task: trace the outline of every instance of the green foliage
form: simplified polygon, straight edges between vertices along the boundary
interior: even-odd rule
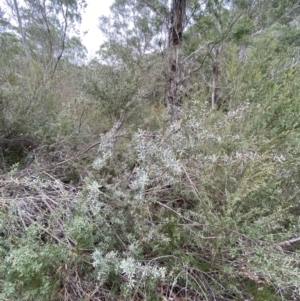
[[[299,295],[299,243],[300,153],[299,50],[297,21],[290,10],[295,3],[286,1],[259,1],[250,6],[248,1],[208,1],[207,8],[190,1],[187,13],[192,19],[186,30],[186,45],[179,51],[178,92],[181,96],[180,119],[171,124],[167,122],[164,100],[167,62],[157,46],[167,9],[163,1],[144,2],[117,0],[112,7],[113,20],[100,19],[109,39],[101,50],[101,60],[96,59],[85,65],[82,61],[84,50],[77,38],[66,40],[66,54],[54,74],[44,61],[45,57],[36,52],[31,60],[23,59],[24,52],[18,35],[4,28],[0,35],[2,54],[0,58],[0,158],[1,162],[0,193],[0,300],[159,300],[163,299],[190,300],[291,300]],[[214,68],[216,59],[219,63],[217,89],[221,102],[218,107],[210,108]],[[61,28],[54,17],[49,19],[54,52],[58,52]],[[52,47],[39,37],[35,40],[28,34],[32,48],[47,44],[46,53]],[[75,22],[78,2],[70,1],[60,5],[71,5],[73,14],[69,17]],[[27,24],[26,31],[39,34],[46,29]],[[59,9],[53,1],[47,9],[52,13]],[[136,27],[131,29],[127,17],[135,22]]]
[[[256,107],[248,104],[230,115],[220,118],[215,124],[215,117],[207,118],[205,108],[199,116],[192,111],[180,124],[170,128],[167,132],[159,134],[153,139],[145,132],[138,132],[133,140],[137,165],[131,173],[134,179],[130,184],[130,188],[117,193],[114,186],[106,185],[102,178],[101,183],[92,187],[101,187],[112,201],[121,196],[123,207],[126,203],[124,216],[130,216],[140,228],[126,229],[126,233],[119,232],[118,237],[127,237],[129,232],[138,239],[139,245],[129,246],[130,254],[139,254],[135,257],[153,258],[169,271],[169,282],[175,281],[172,276],[184,266],[188,266],[190,271],[199,270],[198,281],[202,284],[201,273],[204,269],[209,271],[217,269],[222,274],[227,268],[232,271],[227,283],[234,282],[235,277],[245,269],[245,275],[253,273],[254,280],[258,273],[269,283],[282,288],[292,284],[297,288],[298,270],[288,273],[293,261],[299,256],[295,253],[290,256],[284,253],[272,252],[267,246],[292,237],[298,230],[298,219],[286,214],[293,204],[294,199],[288,198],[282,199],[282,195],[287,195],[293,191],[297,193],[298,184],[288,186],[289,179],[296,177],[292,168],[293,162],[275,153],[280,150],[273,146],[273,153],[263,152],[269,145],[268,138],[256,136],[259,141],[255,144],[240,132],[243,125],[246,132],[250,124],[248,117]],[[203,295],[208,290],[207,286],[193,286],[193,273],[186,271],[184,281],[194,289],[196,294]],[[120,173],[120,164],[117,178],[119,186],[126,183],[130,173],[125,170]],[[100,267],[110,257],[109,253],[94,263]],[[267,252],[271,256],[256,264],[260,254]],[[171,254],[179,263],[170,265],[167,259]],[[226,280],[216,276],[215,281],[226,286]],[[267,286],[257,299],[261,299],[269,293]],[[242,296],[244,288],[236,283],[236,289]],[[278,175],[284,170],[290,174],[284,179]],[[113,262],[114,274],[122,263]],[[141,289],[147,282],[140,281],[135,288]],[[280,265],[270,265],[280,255]],[[210,267],[202,267],[201,262],[210,262]],[[230,292],[216,288],[220,295]],[[256,248],[252,255],[247,254],[249,248]],[[285,280],[278,275],[285,269]],[[182,284],[180,276],[176,281]],[[121,254],[113,258],[123,258]],[[158,260],[162,255],[166,260]],[[136,270],[135,277],[140,274]],[[130,275],[128,283],[132,283]],[[125,225],[120,229],[124,231]]]
[[[108,43],[112,42],[119,45],[119,47],[125,46],[128,52],[132,57],[132,59],[139,57],[156,48],[157,36],[162,30],[164,20],[161,14],[154,13],[158,11],[162,12],[165,8],[165,3],[161,3],[160,1],[155,1],[156,3],[149,4],[142,1],[118,1],[120,0],[114,2],[111,8],[111,13],[110,18],[104,16],[100,17],[100,28],[108,38]],[[132,20],[133,27],[128,23],[128,19]],[[156,8],[154,12],[152,7]]]
[[[280,37],[285,36],[285,28],[278,27],[266,32],[255,40],[253,47],[248,50],[248,60],[240,71],[240,76],[242,77],[240,90],[243,91],[241,97],[257,104],[256,110],[250,118],[254,118],[249,133],[265,131],[265,134],[270,138],[284,136],[289,134],[298,128],[299,104],[297,100],[298,90],[296,79],[299,70],[298,66],[294,64],[293,59],[298,48],[292,48],[288,45],[283,43]],[[261,116],[256,112],[260,110],[264,111],[264,120],[255,117]]]
[[[103,65],[105,66],[100,66],[99,70],[95,70],[91,75],[86,85],[86,89],[88,93],[92,95],[93,100],[97,105],[102,112],[103,115],[109,116],[112,120],[117,119],[119,115],[121,110],[124,110],[126,106],[135,96],[137,94],[138,88],[137,88],[139,81],[134,82],[131,73],[131,77],[125,68],[122,69]]]
[[[63,262],[67,262],[68,256],[62,246],[54,246],[50,244],[40,245],[40,242],[31,238],[37,236],[36,230],[28,229],[28,234],[20,241],[18,246],[11,247],[8,255],[2,258],[1,270],[3,285],[0,297],[1,299],[10,298],[21,300],[53,300],[53,293],[59,286],[58,280],[55,276],[56,272],[61,266]]]
[[[21,10],[21,16],[23,20],[24,31],[28,37],[29,47],[31,51],[31,55],[34,60],[43,64],[46,69],[51,66],[54,71],[55,61],[60,59],[63,54],[66,45],[69,41],[69,35],[76,24],[80,23],[81,19],[81,11],[85,8],[86,4],[85,0],[58,1],[54,0],[44,1],[30,0],[26,0]]]

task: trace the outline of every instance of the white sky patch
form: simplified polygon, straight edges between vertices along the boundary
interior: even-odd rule
[[[99,21],[99,17],[102,15],[109,15],[109,8],[113,3],[114,0],[86,0],[87,4],[87,7],[84,14],[82,16],[82,22],[79,29],[81,34],[83,44],[87,48],[88,56],[94,56],[99,49],[100,45],[104,42],[104,37],[98,27]],[[6,5],[5,0],[0,0],[0,6],[5,8],[6,13],[6,17],[12,20],[11,12]],[[17,0],[20,5],[24,5],[23,0]]]
[[[98,27],[99,21],[99,17],[102,15],[109,15],[109,8],[112,4],[114,0],[87,0],[87,7],[85,12],[82,17],[81,31],[82,35],[82,41],[88,51],[89,56],[93,56],[99,49],[100,45],[104,42],[104,37]],[[88,32],[85,34],[83,33]]]

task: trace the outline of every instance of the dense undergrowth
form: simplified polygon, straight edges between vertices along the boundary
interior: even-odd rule
[[[161,103],[162,87],[153,81],[150,87],[141,75],[146,70],[159,81],[160,60],[153,67],[148,64],[114,69],[94,62],[88,71],[83,67],[75,67],[67,64],[59,69],[54,79],[43,76],[37,66],[24,65],[24,74],[16,74],[11,70],[2,71],[0,96],[1,148],[0,201],[0,300],[238,300],[299,300],[300,275],[299,236],[300,152],[299,50],[297,46],[281,42],[286,36],[286,27],[275,26],[254,37],[243,61],[238,59],[238,46],[227,43],[222,61],[223,74],[220,94],[226,96],[223,106],[211,108],[208,102],[210,91],[202,88],[197,77],[192,77],[181,107],[181,119],[171,125],[166,121],[165,108]],[[148,93],[156,89],[156,96],[151,98]]]

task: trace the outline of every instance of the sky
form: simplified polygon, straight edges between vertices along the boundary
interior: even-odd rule
[[[101,15],[109,15],[109,8],[112,4],[114,0],[86,0],[88,6],[87,7],[83,16],[82,17],[82,21],[80,30],[83,44],[84,44],[88,51],[88,56],[92,56],[98,51],[100,46],[104,40],[104,38],[98,26],[98,20]],[[4,0],[0,0],[0,6],[4,5]],[[18,2],[22,4],[24,0],[18,0]],[[82,33],[87,32],[85,35]]]
[[[85,46],[88,50],[89,56],[93,56],[98,49],[99,51],[99,47],[104,39],[103,35],[98,27],[98,20],[101,15],[109,15],[109,8],[112,4],[114,0],[86,0],[88,5],[85,13],[82,18],[81,31],[83,34],[86,30],[88,34],[82,35],[82,41]]]

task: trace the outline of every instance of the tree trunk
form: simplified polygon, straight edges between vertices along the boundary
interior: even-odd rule
[[[25,50],[27,58],[28,60],[29,58],[29,51],[27,42],[25,34],[23,29],[21,17],[20,17],[18,4],[17,0],[14,0],[14,4],[17,16],[19,27],[20,33],[22,37],[23,46]]]
[[[180,82],[180,71],[178,59],[178,52],[182,42],[182,38],[184,26],[184,22],[186,7],[186,0],[172,0],[172,3],[170,16],[169,39],[169,50],[168,52],[169,66],[167,74],[166,102],[171,123],[179,119],[179,108],[180,100],[178,96],[178,86]]]

